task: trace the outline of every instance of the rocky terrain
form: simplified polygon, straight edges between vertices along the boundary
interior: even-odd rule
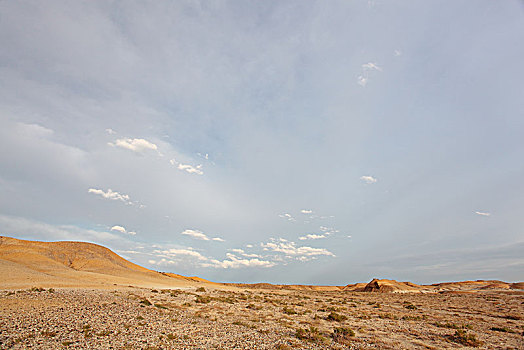
[[[488,291],[464,294],[447,293],[439,294],[407,293],[370,293],[339,291],[229,290],[199,288],[158,290],[131,287],[117,290],[59,289],[36,288],[0,292],[0,349],[59,349],[63,348],[118,349],[397,349],[451,349],[464,347],[486,349],[524,349],[524,293],[519,291]]]

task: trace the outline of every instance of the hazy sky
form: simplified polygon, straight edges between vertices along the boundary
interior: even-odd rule
[[[223,281],[324,284],[345,284],[380,277],[424,283],[447,280],[480,279],[524,280],[524,7],[521,1],[239,1],[5,1],[0,1],[0,234],[23,239],[89,241],[107,246],[128,259],[149,268]]]

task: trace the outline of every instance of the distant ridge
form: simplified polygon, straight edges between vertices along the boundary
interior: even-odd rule
[[[93,243],[65,241],[55,242],[45,242],[22,240],[0,235],[0,288],[23,288],[30,286],[116,288],[113,286],[129,286],[167,288],[174,287],[193,287],[201,285],[246,288],[330,292],[338,291],[380,293],[448,293],[477,292],[489,290],[524,290],[524,282],[510,283],[497,280],[484,280],[436,283],[431,285],[419,285],[409,282],[402,282],[386,279],[374,279],[368,283],[358,283],[341,286],[333,286],[257,283],[253,284],[233,283],[214,283],[198,277],[188,277],[173,273],[153,271],[128,261],[107,248]]]
[[[451,293],[464,291],[473,292],[487,290],[520,290],[524,289],[524,282],[511,283],[495,280],[486,280],[438,283],[431,285],[420,285],[410,282],[402,282],[386,279],[375,279],[367,283],[361,283],[349,284],[345,286],[326,286],[304,285],[291,285],[263,283],[246,284],[238,283],[224,283],[227,285],[245,288],[260,289],[297,290],[324,291],[338,291],[355,292],[378,293]]]

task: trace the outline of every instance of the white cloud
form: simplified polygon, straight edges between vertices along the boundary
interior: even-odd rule
[[[185,235],[186,235],[199,240],[210,241],[208,240],[223,242],[225,241],[222,238],[218,237],[210,238],[205,234],[202,231],[190,229],[186,229],[180,234]]]
[[[326,235],[307,234],[306,236],[299,237],[300,240],[302,240],[313,239],[311,240],[326,238]]]
[[[357,78],[357,80],[358,84],[364,87],[367,85],[368,79],[368,78],[361,75]]]
[[[195,258],[202,261],[206,261],[209,259],[200,253],[190,248],[172,248],[172,249],[160,251],[155,251],[155,252],[163,254],[167,257],[174,258],[174,257],[183,256],[187,256]]]
[[[196,239],[203,240],[207,241],[210,240],[209,237],[202,232],[198,230],[186,229],[180,234],[185,235],[186,235]]]
[[[299,246],[297,247],[295,242],[278,242],[275,240],[271,241],[273,242],[263,243],[261,245],[264,249],[285,254],[292,257],[307,256],[317,256],[322,255],[336,257],[333,253],[323,248],[317,248],[305,246]]]
[[[246,247],[249,248],[253,248],[253,245],[251,244],[247,244]]]
[[[226,254],[227,259],[221,260],[209,258],[196,251],[191,248],[175,248],[167,250],[159,250],[155,251],[156,255],[161,260],[149,260],[148,262],[153,265],[161,266],[174,265],[178,265],[182,263],[187,263],[188,258],[196,259],[196,265],[200,267],[227,269],[233,269],[247,267],[261,267],[268,268],[276,265],[276,262],[258,259],[258,256],[253,259],[248,259],[240,258],[231,253]]]
[[[202,170],[201,169],[202,165],[198,165],[195,167],[191,166],[193,165],[185,164],[179,164],[177,168],[181,170],[183,170],[191,174],[194,173],[199,175],[203,175],[204,174]]]
[[[244,250],[236,248],[237,249],[230,249],[230,251],[241,255],[244,257],[253,258],[261,258],[263,257],[257,254],[254,254],[246,253]]]
[[[118,200],[123,202],[127,204],[134,204],[130,201],[130,197],[126,194],[122,194],[118,192],[108,189],[107,192],[102,191],[104,190],[99,189],[90,188],[89,190],[88,188],[88,193],[91,193],[102,196],[104,198],[112,200]]]
[[[196,154],[203,158],[207,160],[209,160],[209,154],[207,153],[205,154],[199,153]]]
[[[105,131],[110,135],[116,134],[116,133],[113,129],[109,128],[105,129]]]
[[[312,210],[302,209],[300,212],[304,214],[310,214],[314,212]]]
[[[296,219],[292,217],[292,215],[288,213],[283,213],[285,214],[279,214],[279,217],[287,219],[289,221],[296,221]]]
[[[195,167],[189,164],[183,164],[178,162],[174,159],[171,159],[170,162],[172,165],[177,167],[177,169],[185,171],[191,174],[203,175],[205,173],[200,169],[202,169],[202,165],[200,164]]]
[[[361,176],[360,179],[361,180],[368,184],[372,184],[377,182],[377,179],[371,176]]]
[[[365,70],[373,70],[382,71],[382,68],[378,67],[375,63],[369,62],[370,63],[363,64],[362,67]]]
[[[130,150],[134,152],[140,153],[146,150],[157,150],[158,146],[144,139],[136,139],[125,138],[121,139],[117,139],[114,144],[109,142],[109,145],[119,147]]]
[[[229,258],[221,261],[214,259],[210,260],[210,262],[202,264],[203,267],[223,268],[224,269],[233,268],[233,269],[245,267],[260,267],[267,268],[272,267],[276,265],[276,263],[271,261],[256,259],[258,258],[252,259],[245,259],[239,258],[232,254],[229,253],[225,255]]]
[[[115,231],[126,234],[134,236],[137,233],[134,231],[128,231],[122,226],[116,225],[110,228],[111,231]]]
[[[482,216],[486,216],[487,217],[491,215],[491,213],[487,212],[482,212],[476,211],[475,213],[478,215]]]
[[[332,227],[320,226],[320,230],[322,231],[324,235],[329,235],[340,232]]]
[[[382,68],[372,62],[367,62],[369,63],[362,64],[362,71],[360,75],[358,76],[357,80],[358,84],[364,87],[366,86],[369,80],[369,78],[370,72],[375,71],[382,71]]]
[[[122,233],[126,233],[127,232],[125,228],[121,226],[116,225],[110,228],[111,231],[117,231]]]
[[[401,50],[396,49],[395,51],[394,49],[394,56],[397,57],[401,56],[402,54]]]

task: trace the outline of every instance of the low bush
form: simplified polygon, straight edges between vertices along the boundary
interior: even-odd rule
[[[336,327],[333,331],[332,336],[333,340],[338,343],[342,344],[347,345],[355,335],[355,333],[352,329],[345,327]]]
[[[206,304],[211,302],[212,300],[212,298],[208,296],[202,295],[198,295],[197,297],[196,295],[195,302],[198,303],[202,303]]]
[[[494,331],[510,333],[515,333],[514,331],[505,327],[491,327],[490,330]]]
[[[282,312],[288,315],[292,315],[296,314],[296,311],[294,309],[286,307],[284,307],[282,311],[284,311]]]
[[[481,345],[481,343],[476,337],[474,334],[468,334],[466,331],[462,330],[456,330],[454,335],[451,338],[453,341],[462,345],[474,347],[477,347]]]
[[[346,320],[348,318],[344,315],[338,314],[334,312],[331,312],[326,318],[326,320],[331,321],[342,322]]]
[[[326,338],[319,332],[318,328],[312,326],[311,325],[309,329],[304,329],[300,328],[296,330],[296,334],[295,334],[298,339],[305,340],[313,342],[321,343],[326,342]]]

